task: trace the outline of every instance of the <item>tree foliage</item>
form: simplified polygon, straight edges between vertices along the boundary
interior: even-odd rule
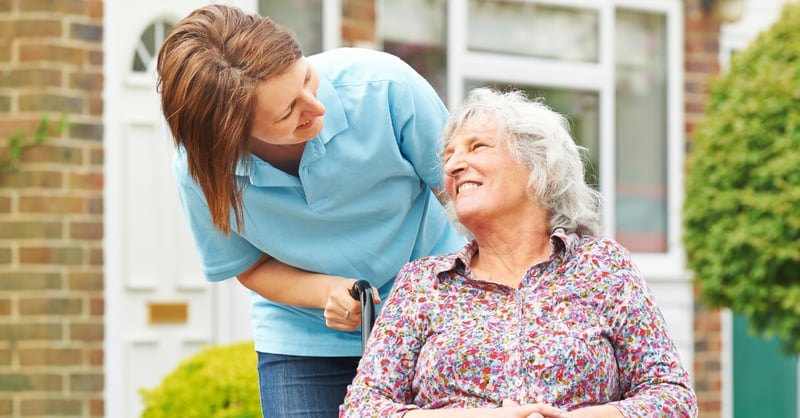
[[[211,346],[188,358],[162,380],[158,386],[152,389],[140,389],[146,407],[140,418],[261,418],[258,376],[256,368],[256,355],[252,341],[227,345]]]
[[[752,328],[761,335],[778,337],[787,353],[800,353],[800,3],[785,5],[778,21],[761,35],[745,50],[732,57],[730,71],[713,80],[704,121],[697,126],[692,149],[687,159],[687,179],[684,209],[684,240],[688,264],[700,286],[701,299],[715,307],[727,307],[750,318]]]

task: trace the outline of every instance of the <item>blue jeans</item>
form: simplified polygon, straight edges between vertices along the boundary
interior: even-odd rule
[[[343,403],[347,388],[355,376],[360,357],[308,357],[279,355],[258,352],[258,368],[262,413],[264,418],[298,417],[309,418],[337,418],[339,405]]]

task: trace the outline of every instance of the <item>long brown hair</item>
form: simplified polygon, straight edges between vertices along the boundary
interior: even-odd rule
[[[227,235],[231,232],[230,211],[234,212],[237,228],[243,228],[242,186],[236,180],[235,171],[238,164],[247,162],[255,99],[255,89],[258,84],[270,77],[281,74],[302,55],[298,42],[291,31],[278,25],[269,18],[245,13],[239,8],[222,5],[210,5],[193,11],[173,28],[159,51],[157,60],[158,90],[161,94],[162,111],[171,131],[176,146],[183,146],[187,156],[189,174],[202,189],[215,227]]]

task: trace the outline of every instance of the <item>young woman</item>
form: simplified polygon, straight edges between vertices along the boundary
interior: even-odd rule
[[[348,292],[356,279],[366,279],[379,290],[378,301],[387,295],[398,270],[409,260],[461,247],[463,239],[450,224],[434,192],[441,187],[441,167],[437,160],[437,140],[448,114],[432,87],[406,64],[391,55],[370,50],[338,49],[305,58],[291,32],[265,17],[244,13],[236,7],[209,5],[194,11],[174,27],[158,54],[158,70],[163,112],[177,147],[174,169],[180,198],[208,280],[217,281],[235,277],[253,292],[251,313],[264,417],[335,417],[360,358],[360,305]]]

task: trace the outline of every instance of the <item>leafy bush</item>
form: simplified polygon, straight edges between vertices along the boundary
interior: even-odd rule
[[[228,345],[211,346],[185,360],[173,371],[164,378],[159,386],[151,390],[144,389],[140,390],[146,407],[140,418],[260,418],[261,414],[255,353],[252,342],[246,342]]]
[[[684,209],[684,240],[689,268],[693,270],[704,301],[715,307],[727,307],[748,317],[754,330],[765,336],[777,336],[787,353],[800,352],[800,4],[786,4],[777,23],[761,34],[747,49],[733,56],[730,71],[713,80],[705,118],[696,131],[692,150],[688,156],[686,194]]]

